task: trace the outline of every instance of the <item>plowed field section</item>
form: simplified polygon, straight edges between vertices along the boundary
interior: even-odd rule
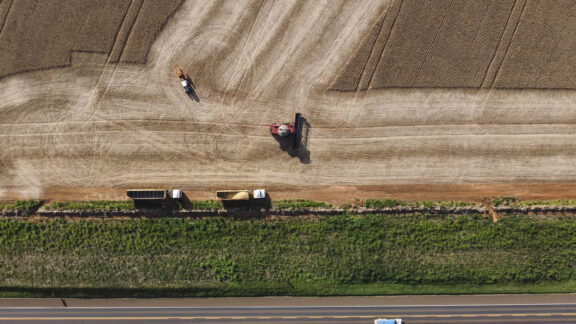
[[[384,88],[412,87],[417,88],[478,88],[482,87],[511,88],[576,88],[576,63],[572,58],[576,48],[576,21],[575,17],[576,3],[568,0],[555,1],[515,0],[488,1],[446,0],[395,0],[383,17],[378,21],[359,45],[358,49],[331,86],[333,90],[349,91]]]

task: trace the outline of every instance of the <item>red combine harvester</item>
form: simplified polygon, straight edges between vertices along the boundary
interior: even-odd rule
[[[297,149],[299,145],[300,138],[301,118],[301,114],[296,112],[294,123],[287,123],[279,124],[277,123],[265,125],[270,127],[270,132],[273,136],[286,137],[293,136],[292,143],[292,148]]]
[[[270,133],[274,135],[277,135],[281,137],[286,137],[294,134],[294,125],[291,123],[286,123],[282,124],[275,124],[265,125],[270,127]]]

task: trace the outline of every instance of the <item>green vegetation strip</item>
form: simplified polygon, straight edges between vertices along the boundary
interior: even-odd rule
[[[14,202],[0,202],[0,211],[5,210],[17,211],[15,210],[27,211],[35,210],[43,203],[39,200],[18,200]]]
[[[216,200],[192,200],[188,204],[184,204],[184,208],[196,210],[208,210],[219,209],[223,209],[223,206],[221,202]]]
[[[43,207],[47,210],[66,211],[93,211],[97,210],[112,211],[117,211],[136,210],[136,208],[133,201],[129,200],[121,201],[100,201],[96,200],[92,201],[88,201],[54,202]]]
[[[298,199],[294,199],[292,200],[281,200],[273,202],[273,207],[278,208],[329,208],[333,205],[322,202],[310,200]]]
[[[539,205],[540,206],[576,206],[576,200],[560,199],[558,200],[545,200],[523,201],[517,201],[514,205],[518,207],[533,206]]]
[[[472,202],[452,201],[406,201],[391,199],[378,200],[376,199],[367,199],[364,204],[366,208],[381,208],[404,207],[415,207],[434,208],[436,207],[443,208],[470,207],[476,204]]]
[[[362,295],[444,293],[485,293],[574,292],[576,279],[576,223],[574,218],[532,219],[525,217],[506,217],[496,224],[479,216],[414,215],[406,216],[378,215],[354,216],[343,215],[323,218],[296,218],[239,220],[227,218],[184,219],[176,218],[121,220],[85,220],[70,222],[59,219],[38,223],[22,220],[0,219],[0,296],[36,296],[54,293],[64,296],[208,296],[310,295]]]

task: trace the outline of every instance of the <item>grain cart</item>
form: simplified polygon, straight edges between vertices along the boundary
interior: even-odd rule
[[[222,201],[246,201],[256,199],[266,199],[266,193],[265,189],[257,189],[252,191],[248,190],[227,190],[217,191],[217,197]]]
[[[257,209],[266,208],[270,206],[270,201],[264,189],[257,189],[252,191],[248,190],[225,190],[217,191],[217,196],[218,198],[226,209],[233,209],[237,208],[244,209]]]

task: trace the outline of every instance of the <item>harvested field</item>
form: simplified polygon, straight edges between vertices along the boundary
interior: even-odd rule
[[[148,46],[154,32],[136,40],[142,13],[157,12],[154,4],[136,0],[118,9],[126,11],[113,42],[104,36],[94,43],[111,47],[107,53],[72,52],[69,66],[9,75],[0,79],[0,199],[55,197],[60,200],[121,199],[125,187],[181,187],[194,199],[213,199],[214,190],[266,187],[274,199],[303,198],[328,202],[359,198],[412,197],[419,200],[436,199],[477,200],[493,195],[527,195],[536,198],[575,198],[576,135],[576,91],[568,89],[385,88],[357,92],[357,83],[388,82],[370,71],[393,71],[400,76],[390,86],[412,83],[444,82],[442,86],[453,87],[455,80],[475,85],[498,83],[512,65],[515,45],[525,29],[501,13],[507,10],[521,22],[536,8],[531,2],[492,1],[485,10],[479,3],[456,1],[429,10],[447,7],[443,24],[420,11],[428,2],[378,0],[266,1],[183,1],[153,41],[144,64],[112,63],[115,57],[143,58],[131,48]],[[284,151],[263,124],[291,121],[297,111],[307,119],[300,151]],[[353,82],[346,81],[347,92],[327,91],[360,46],[374,53],[381,52],[388,63],[376,59],[379,55],[362,55],[365,67],[350,72]],[[439,31],[435,41],[427,41],[428,47],[401,41],[397,26],[416,34],[423,27],[416,18],[428,21],[428,29]],[[180,66],[192,77],[200,101],[189,100],[174,75],[173,67]],[[39,53],[27,50],[27,55],[3,60],[2,67],[22,66]],[[457,78],[433,76],[442,71],[435,64],[448,64],[462,70]],[[25,28],[9,24],[2,30],[0,41]],[[510,44],[509,51],[489,27],[498,25]],[[459,52],[476,27],[478,43]],[[86,36],[79,24],[76,31],[66,31],[76,40]],[[480,8],[488,13],[483,21],[470,13]],[[482,68],[497,81],[483,80]],[[65,53],[82,42],[71,41]],[[372,49],[362,40],[375,39]],[[483,53],[493,53],[494,59],[486,59]],[[6,21],[17,11],[13,5]],[[160,18],[150,26],[162,26]],[[407,55],[412,53],[422,53],[420,58]],[[22,7],[29,1],[14,1]],[[41,15],[30,7],[31,15]],[[466,19],[470,26],[459,23]]]
[[[576,24],[573,16],[576,9],[576,4],[569,0],[544,2],[533,0],[468,1],[464,0],[449,1],[441,0],[393,0],[384,13],[384,18],[377,21],[330,88],[342,91],[403,87],[426,88],[561,88],[576,89],[576,71],[572,53],[576,50]]]
[[[0,48],[4,49],[0,53],[0,77],[21,72],[62,67],[70,64],[70,58],[73,51],[108,53],[112,50],[116,37],[132,1],[128,0],[111,1],[103,0],[94,1],[90,0],[56,0],[50,1],[28,0],[4,1],[0,6]],[[182,0],[149,0],[144,2],[143,9],[133,27],[131,21],[129,26],[132,33],[132,41],[129,40],[125,60],[131,62],[144,63],[153,39],[167,19],[178,6]],[[124,47],[124,42],[118,45],[121,52]]]

